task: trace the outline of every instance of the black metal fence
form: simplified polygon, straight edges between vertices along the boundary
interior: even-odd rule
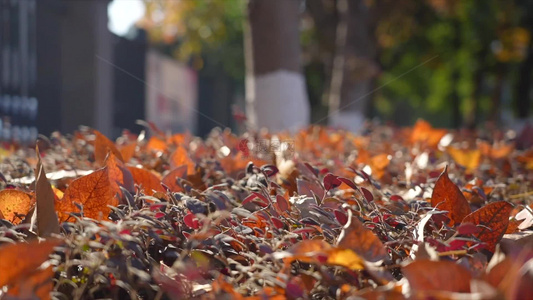
[[[38,133],[36,125],[38,106],[38,100],[36,96],[37,68],[36,21],[36,0],[0,0],[0,122],[0,140],[5,142],[12,141],[25,144],[30,143],[36,139]]]

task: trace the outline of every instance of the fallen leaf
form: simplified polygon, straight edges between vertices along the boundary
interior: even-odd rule
[[[469,204],[457,186],[448,178],[447,167],[439,177],[434,188],[431,199],[431,205],[441,210],[448,211],[447,215],[450,219],[450,225],[459,224],[471,211]]]
[[[75,202],[83,205],[84,216],[99,220],[107,217],[111,209],[108,206],[116,201],[109,180],[109,175],[108,168],[104,167],[88,175],[83,176],[71,182],[65,192],[63,199],[56,202],[56,208],[60,221],[64,222],[70,218],[69,213],[79,213],[80,211]]]
[[[402,268],[402,272],[404,276],[408,281],[411,289],[416,292],[423,291],[442,291],[466,293],[470,292],[470,283],[472,276],[468,270],[452,261],[443,261],[417,260]],[[415,296],[414,298],[419,298]]]
[[[130,166],[127,167],[131,173],[133,177],[135,184],[143,187],[144,191],[147,195],[152,195],[156,192],[160,192],[164,193],[166,192],[161,185],[161,180],[155,174],[148,170]]]
[[[124,187],[127,191],[134,192],[134,184],[133,177],[131,173],[123,162],[118,159],[113,153],[110,153],[107,158],[105,164],[108,170],[111,188],[113,195],[120,194],[120,186]]]
[[[137,143],[133,142],[128,144],[119,146],[118,149],[122,156],[124,164],[128,162],[134,157],[137,146]]]
[[[367,261],[374,262],[387,259],[388,255],[385,247],[379,238],[370,230],[365,227],[357,217],[353,216],[351,210],[348,210],[348,222],[343,227],[337,241],[337,247],[343,249],[350,249]]]
[[[147,150],[156,152],[163,151],[163,152],[167,150],[168,146],[166,142],[163,140],[157,137],[154,136],[150,138],[146,146]]]
[[[52,234],[58,234],[60,231],[58,217],[55,211],[55,195],[50,184],[47,179],[45,170],[40,157],[38,149],[36,150],[38,159],[36,172],[37,176],[35,183],[35,192],[36,204],[33,216],[32,217],[32,227],[35,225],[37,234],[40,237],[48,237]]]
[[[355,252],[349,249],[333,249],[328,252],[327,264],[343,266],[352,270],[360,270],[364,269],[364,262],[362,258],[358,256]]]
[[[12,189],[8,189],[0,191],[0,209],[5,219],[15,224],[19,224],[23,219],[17,217],[17,214],[22,215],[26,215],[30,211],[32,204],[31,197],[27,194],[21,191]]]
[[[478,149],[461,149],[451,146],[447,148],[447,151],[456,163],[467,169],[467,171],[472,172],[478,168],[481,161],[481,151]]]
[[[40,243],[36,240],[26,243],[21,242],[0,247],[0,275],[0,286],[11,284],[25,278],[44,262],[48,259],[54,248],[60,244],[61,240],[52,239]]]
[[[479,232],[473,234],[475,236],[487,245],[487,249],[494,252],[496,245],[505,233],[509,222],[509,217],[513,206],[509,203],[505,201],[498,201],[486,205],[470,214],[463,219],[462,223],[471,223],[476,225],[480,228]]]
[[[412,129],[410,139],[412,143],[422,143],[428,145],[429,147],[436,148],[442,137],[447,134],[447,130],[443,129],[436,129],[431,126],[431,124],[426,121],[422,120],[418,120]]]
[[[105,160],[109,152],[113,153],[120,161],[124,161],[121,152],[117,148],[114,142],[110,140],[104,135],[97,130],[93,129],[93,133],[95,134],[94,151],[95,161],[98,167],[103,167],[105,164]]]
[[[177,178],[186,179],[187,179],[187,165],[183,165],[178,167],[177,167],[172,170],[167,174],[165,175],[161,181],[164,185],[165,185],[173,192],[178,192],[183,191],[183,189],[177,182]]]
[[[53,266],[46,267],[48,268],[40,269],[35,271],[30,275],[25,277],[8,288],[7,295],[18,297],[16,298],[20,299],[40,299],[42,300],[51,299],[50,293],[51,293],[54,287],[54,283],[53,279],[54,275]]]
[[[187,167],[187,174],[190,175],[194,174],[195,170],[195,163],[192,161],[184,147],[180,146],[178,146],[174,152],[170,155],[170,164],[172,168],[174,168],[182,165],[186,165]]]

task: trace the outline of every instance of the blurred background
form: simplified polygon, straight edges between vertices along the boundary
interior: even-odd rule
[[[533,55],[531,34],[533,30],[533,0],[159,0],[0,0],[0,89],[1,139],[33,140],[37,133],[49,134],[53,131],[72,132],[80,125],[91,126],[110,136],[117,137],[124,127],[136,132],[143,128],[134,122],[139,119],[150,120],[164,130],[185,131],[204,136],[214,127],[229,127],[235,130],[266,127],[272,130],[296,129],[311,123],[341,127],[356,131],[367,118],[408,126],[423,117],[436,126],[457,128],[483,126],[489,123],[499,126],[522,126],[531,118]]]

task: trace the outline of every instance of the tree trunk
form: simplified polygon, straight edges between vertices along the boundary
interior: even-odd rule
[[[251,126],[256,129],[265,127],[272,131],[289,130],[294,130],[309,125],[310,111],[304,77],[301,70],[300,56],[301,52],[299,40],[299,13],[301,2],[297,0],[250,0],[248,4],[248,15],[245,31],[246,93],[246,112]]]
[[[363,125],[368,104],[371,98],[373,81],[378,72],[378,68],[375,62],[376,47],[372,35],[372,29],[369,9],[363,0],[338,0],[337,5],[339,20],[336,35],[336,52],[333,64],[333,72],[330,86],[329,103],[329,119],[330,125],[344,128],[351,131],[358,131]]]
[[[531,101],[531,86],[533,67],[533,45],[530,43],[528,52],[526,57],[524,61],[520,65],[518,82],[516,88],[516,106],[519,119],[526,119],[529,117]]]

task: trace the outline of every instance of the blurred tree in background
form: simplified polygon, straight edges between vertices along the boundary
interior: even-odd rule
[[[379,117],[400,124],[409,124],[421,116],[440,126],[474,126],[488,120],[496,122],[506,121],[511,115],[523,119],[530,116],[533,59],[531,35],[533,28],[533,1],[523,0],[309,0],[287,0],[301,3],[300,41],[303,53],[302,60],[312,112],[311,121],[323,123],[328,119],[333,120],[337,109],[344,110],[351,109],[353,102],[368,117]],[[142,22],[154,44],[175,57],[189,63],[202,72],[224,72],[242,93],[244,78],[243,26],[246,18],[246,0],[214,0],[192,1],[186,0],[160,1],[146,1],[146,17]]]

